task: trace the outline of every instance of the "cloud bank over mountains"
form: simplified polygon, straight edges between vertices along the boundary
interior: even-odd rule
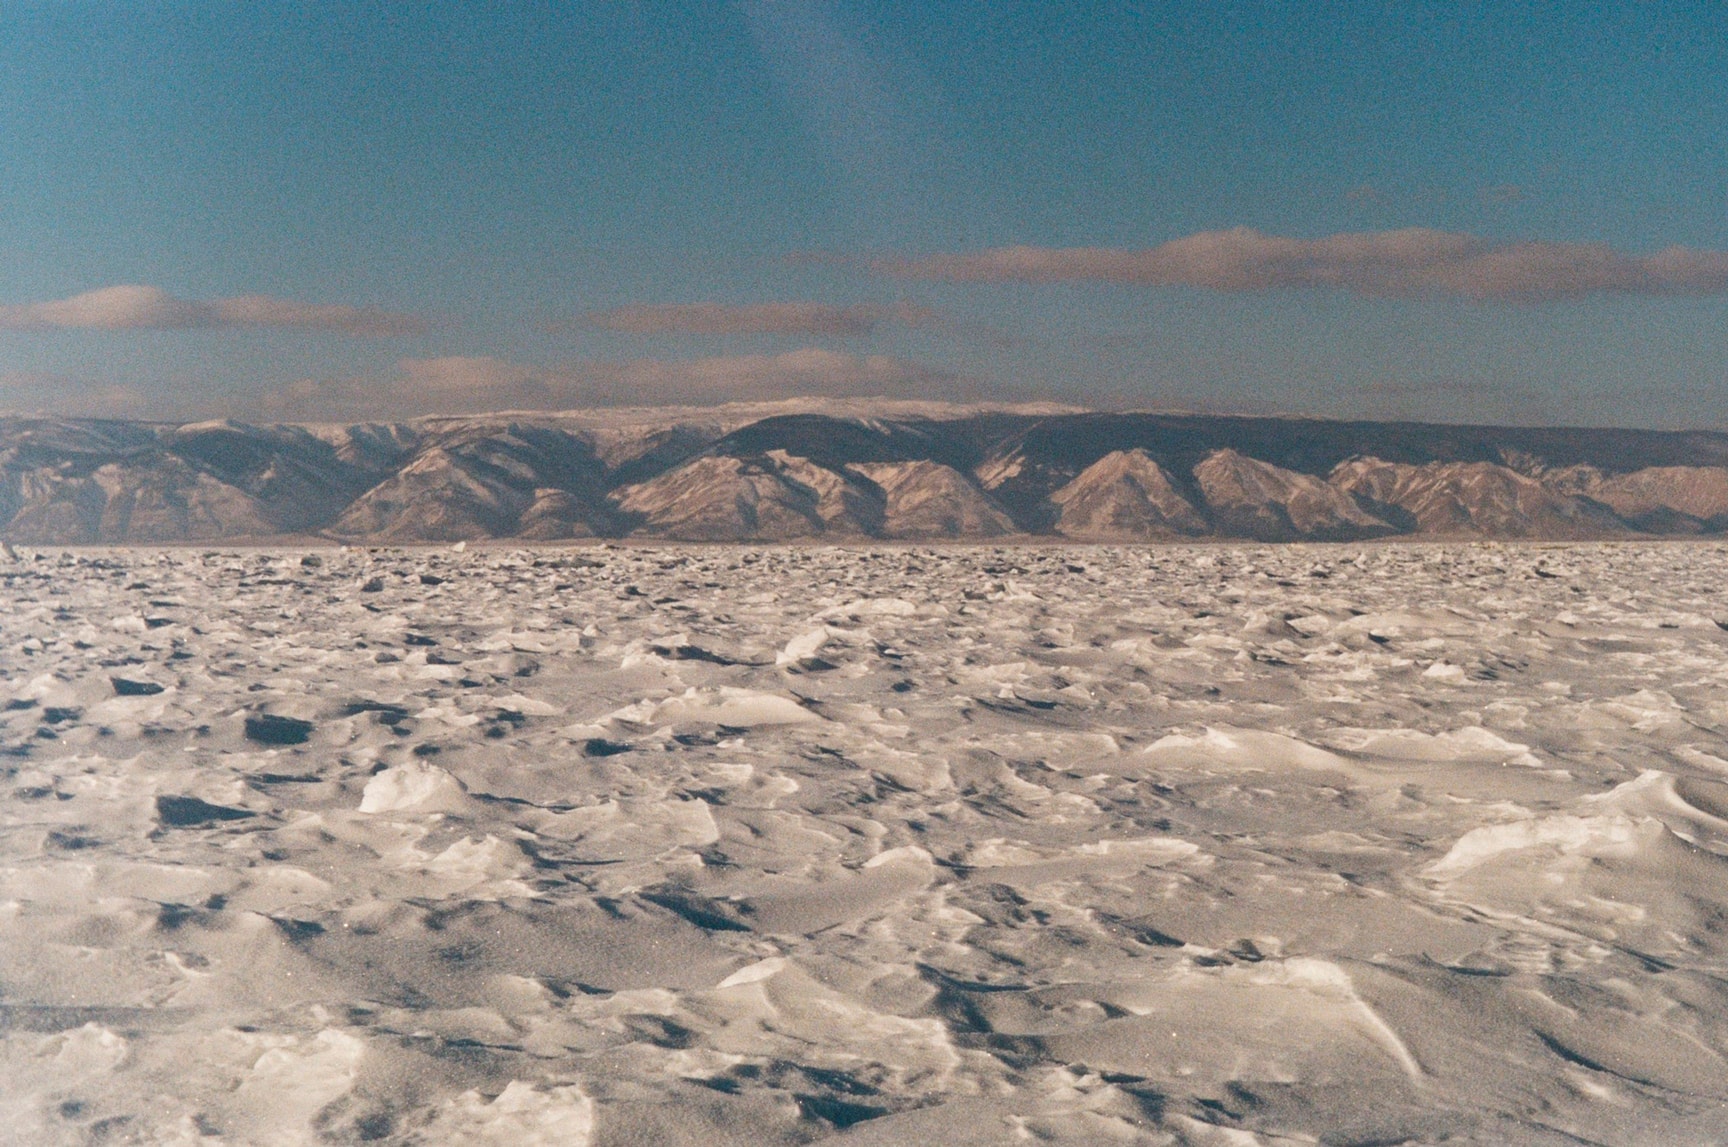
[[[867,304],[839,306],[810,302],[781,302],[735,306],[711,301],[681,304],[629,305],[593,313],[586,317],[589,324],[602,329],[635,334],[698,334],[703,335],[770,334],[843,337],[867,336],[886,323],[893,322],[911,326],[927,325],[936,320],[936,313],[930,308],[903,303],[889,305]]]
[[[1645,255],[1625,253],[1606,244],[1535,240],[1503,241],[1427,228],[1337,234],[1314,239],[1270,235],[1248,226],[1195,233],[1148,248],[1001,246],[970,253],[948,252],[919,257],[885,257],[853,264],[893,278],[958,283],[1097,283],[1250,292],[1297,288],[1327,288],[1380,297],[1452,296],[1481,301],[1535,302],[1605,294],[1669,296],[1728,294],[1728,252],[1673,246]],[[117,285],[44,302],[0,305],[0,331],[279,328],[371,337],[419,335],[429,330],[424,318],[371,306],[305,303],[257,293],[202,301],[180,298],[155,285]],[[940,321],[935,309],[909,301],[842,305],[811,301],[744,303],[703,302],[630,304],[588,313],[578,326],[639,335],[778,335],[812,337],[862,337],[891,324],[920,328]]]
[[[1026,285],[1025,296],[1040,296],[1038,285],[1087,285],[1265,295],[1296,289],[1404,301],[1454,299],[1489,306],[1547,304],[1615,296],[1627,298],[1728,297],[1728,251],[1672,246],[1649,254],[1630,253],[1603,243],[1498,239],[1426,228],[1332,234],[1316,239],[1272,235],[1247,227],[1199,232],[1146,248],[995,246],[973,252],[842,258],[835,289],[856,289],[861,277],[941,285],[942,311],[915,299],[853,303],[794,297],[737,303],[715,300],[623,304],[538,327],[519,314],[490,331],[479,312],[439,325],[436,338],[380,354],[359,344],[367,340],[415,338],[435,333],[425,318],[377,306],[313,303],[258,293],[193,300],[152,285],[116,285],[49,300],[0,304],[0,333],[20,332],[33,347],[19,366],[0,372],[0,408],[91,415],[205,417],[214,414],[325,421],[644,404],[718,404],[795,397],[1035,398],[1029,378],[1080,378],[1063,397],[1117,403],[1099,370],[1134,376],[1134,363],[1033,355],[1031,369],[979,351],[985,341],[967,336],[967,307],[995,305],[988,298],[963,299],[968,283]],[[229,342],[165,340],[154,352],[193,364],[204,353],[211,365],[150,379],[118,370],[91,372],[90,350],[115,350],[107,340],[130,332],[235,332]],[[294,364],[239,337],[246,331],[295,331],[350,340],[345,347],[310,339]],[[1382,396],[1430,393],[1441,384],[1392,378],[1357,390]],[[1164,331],[1136,336],[1133,346],[1151,356],[1183,353]],[[39,350],[49,339],[66,343],[82,360],[59,365]],[[634,354],[618,336],[694,340],[654,345],[652,353]],[[561,353],[536,343],[528,333],[574,339]],[[1469,364],[1453,369],[1468,386],[1493,373]],[[1215,410],[1199,393],[1173,403]],[[945,336],[944,349],[930,354],[930,335]],[[247,361],[259,369],[236,376],[234,362]],[[1718,391],[1711,379],[1693,388],[1707,394]]]
[[[1728,292],[1728,253],[1673,246],[1643,257],[1624,253],[1602,244],[1537,241],[1499,242],[1467,234],[1423,228],[1340,234],[1318,239],[1288,238],[1239,227],[1194,234],[1145,249],[1088,247],[1058,248],[1022,245],[993,248],[971,254],[947,253],[916,259],[884,259],[871,264],[877,271],[901,278],[980,283],[1055,283],[1091,281],[1153,287],[1188,287],[1230,292],[1249,292],[1288,288],[1331,288],[1364,295],[1397,297],[1454,296],[1474,300],[1537,301],[1574,298],[1595,294],[1708,295]]]
[[[838,397],[971,397],[979,388],[954,371],[886,355],[857,355],[816,347],[803,347],[780,353],[697,357],[684,359],[640,358],[617,362],[581,360],[544,367],[487,356],[448,356],[400,359],[396,374],[382,378],[305,379],[265,396],[260,409],[271,418],[317,420],[378,417],[396,418],[429,413],[464,414],[503,409],[560,409],[649,403],[707,405],[734,401],[782,399],[815,394]]]
[[[366,306],[305,303],[257,294],[202,301],[179,298],[156,286],[120,285],[88,291],[61,300],[0,306],[0,330],[85,329],[89,330],[275,328],[328,332],[360,337],[391,337],[425,333],[428,324],[418,317]]]

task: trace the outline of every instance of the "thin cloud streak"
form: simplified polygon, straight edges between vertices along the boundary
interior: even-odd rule
[[[1310,240],[1274,236],[1241,226],[1230,230],[1197,233],[1149,249],[1002,247],[971,254],[942,254],[920,259],[882,260],[871,264],[876,271],[896,277],[959,282],[1053,283],[1091,281],[1130,285],[1195,287],[1226,292],[1250,292],[1294,288],[1330,288],[1365,295],[1395,297],[1452,296],[1478,301],[1532,302],[1604,294],[1663,296],[1728,294],[1728,253],[1673,246],[1647,256],[1629,255],[1605,245],[1533,241],[1502,243],[1467,234],[1417,228],[1380,232],[1348,233]]]
[[[143,417],[149,412],[150,404],[139,388],[125,385],[99,384],[71,377],[30,371],[0,371],[0,415],[13,416],[49,415],[103,418]]]
[[[360,337],[391,337],[423,333],[428,325],[421,318],[370,307],[304,303],[262,295],[248,295],[204,301],[179,298],[158,287],[143,285],[121,285],[89,291],[62,300],[0,306],[0,330],[86,329],[91,330],[280,328],[336,333]]]
[[[675,334],[721,335],[748,334],[771,334],[822,337],[852,337],[869,335],[886,322],[917,326],[935,323],[937,314],[929,308],[906,303],[839,306],[809,302],[785,302],[739,305],[705,302],[673,304],[637,304],[596,312],[585,317],[589,325],[609,330],[644,335]]]
[[[284,420],[325,421],[352,418],[399,418],[427,414],[462,414],[511,409],[553,410],[622,405],[709,405],[742,400],[771,400],[818,394],[836,397],[969,397],[974,386],[950,371],[889,356],[848,354],[808,346],[779,354],[669,359],[642,358],[622,362],[582,361],[543,367],[486,356],[453,356],[401,359],[395,375],[384,378],[305,379],[264,397],[260,413]]]

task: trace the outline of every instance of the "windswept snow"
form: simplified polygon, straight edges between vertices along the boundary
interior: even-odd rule
[[[1711,544],[1463,545],[1353,544],[1266,546],[882,546],[60,551],[20,547],[0,565],[0,1137],[28,1144],[1007,1144],[1714,1144],[1728,1135],[1728,547]],[[727,487],[741,508],[839,519],[864,503],[911,533],[983,513],[941,468],[918,462],[860,468],[858,487],[818,488],[790,454]],[[1123,451],[1074,481],[1061,528],[1098,536],[1134,522],[1184,530],[1184,499],[1155,462]],[[1375,529],[1325,483],[1241,458],[1216,457],[1202,476],[1212,496],[1305,532]],[[676,516],[681,492],[663,484],[625,508]],[[455,454],[437,482],[509,459]],[[1433,470],[1420,496],[1441,507],[1456,474]]]

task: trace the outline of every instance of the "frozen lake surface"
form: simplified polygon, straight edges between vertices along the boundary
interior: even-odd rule
[[[145,550],[25,551],[0,567],[0,1139],[10,1143],[917,1144],[1263,1143],[1708,1144],[1728,1137],[1728,546],[1631,544],[1314,546]]]

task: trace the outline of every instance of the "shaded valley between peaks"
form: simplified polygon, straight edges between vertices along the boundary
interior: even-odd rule
[[[20,417],[0,418],[0,538],[27,544],[159,543],[299,537],[382,544],[494,539],[636,538],[690,541],[1015,540],[1043,537],[1082,541],[1221,539],[1341,541],[1392,537],[1580,539],[1712,535],[1728,532],[1728,433],[1509,427],[1176,414],[1087,412],[1061,407],[802,401],[712,408],[505,414],[358,424],[173,423]]]

